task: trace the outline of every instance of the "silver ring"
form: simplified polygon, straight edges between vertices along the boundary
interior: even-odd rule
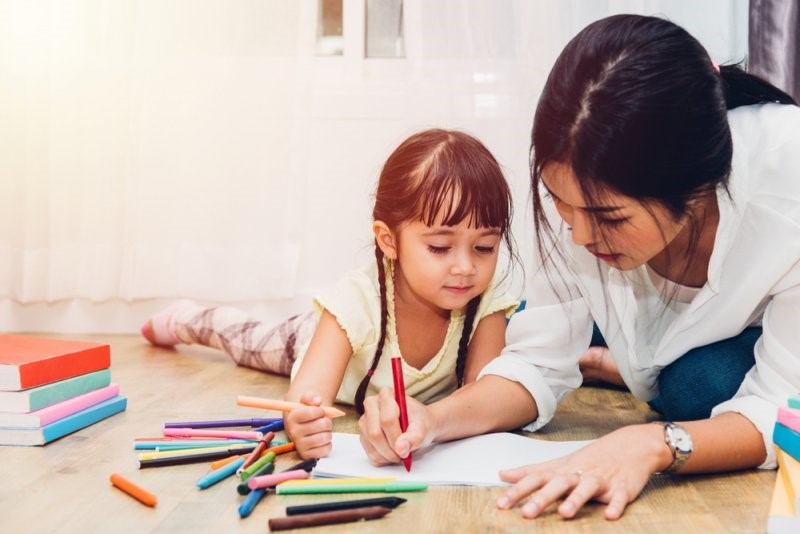
[[[582,470],[578,470],[573,473],[573,474],[577,476],[580,480],[582,477]]]

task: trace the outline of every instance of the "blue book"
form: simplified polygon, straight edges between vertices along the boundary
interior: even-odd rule
[[[127,398],[119,395],[110,399],[103,401],[88,408],[39,428],[0,428],[0,445],[42,445],[84,428],[115,414],[125,410],[127,403]]]
[[[783,450],[794,458],[800,461],[800,433],[789,428],[780,423],[776,422],[773,433],[773,442]]]

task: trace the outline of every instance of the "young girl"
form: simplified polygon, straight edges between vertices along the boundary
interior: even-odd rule
[[[505,350],[482,370],[479,379],[439,402],[423,406],[409,399],[409,428],[403,433],[389,415],[397,407],[385,394],[368,399],[361,438],[373,463],[395,462],[423,444],[522,426],[532,432],[553,418],[558,402],[582,383],[580,364],[596,323],[610,350],[619,377],[637,398],[654,402],[667,421],[622,427],[562,459],[500,472],[501,479],[512,484],[496,501],[505,510],[530,496],[521,507],[523,517],[534,518],[556,501],[560,515],[572,518],[589,499],[604,502],[606,519],[618,519],[655,472],[677,474],[775,467],[775,452],[771,438],[779,406],[800,389],[800,109],[786,93],[734,66],[715,66],[700,43],[676,24],[654,17],[618,15],[592,23],[567,44],[548,77],[532,125],[532,194],[541,261],[528,288],[527,307],[510,320]]]
[[[270,329],[232,308],[203,308],[183,300],[158,314],[143,326],[142,335],[154,344],[168,346],[180,343],[199,343],[224,350],[239,364],[293,377],[287,398],[308,405],[286,414],[286,428],[303,458],[319,458],[330,452],[332,423],[319,407],[335,401],[354,404],[362,414],[364,397],[392,384],[390,357],[402,356],[406,393],[422,402],[437,401],[462,385],[474,381],[482,367],[502,351],[506,322],[519,303],[499,286],[505,278],[496,268],[502,242],[514,258],[510,232],[512,209],[510,192],[497,161],[477,139],[458,131],[431,129],[410,136],[389,156],[379,177],[373,213],[376,261],[366,269],[349,273],[332,291],[315,299],[315,310]]]

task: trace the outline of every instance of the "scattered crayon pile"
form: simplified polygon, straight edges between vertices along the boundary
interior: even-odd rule
[[[295,450],[294,443],[275,439],[276,433],[283,430],[283,418],[253,418],[228,420],[169,422],[164,424],[163,436],[134,439],[134,449],[139,451],[139,468],[159,467],[209,462],[211,470],[199,478],[196,484],[201,491],[236,474],[239,479],[236,492],[245,497],[237,510],[241,519],[249,516],[257,504],[270,491],[277,494],[298,494],[419,491],[427,489],[427,483],[397,481],[393,478],[309,479],[317,460],[305,460],[275,474],[275,460],[277,455]],[[376,498],[287,507],[286,517],[269,519],[270,530],[277,530],[381,518],[406,500],[396,497],[389,496]],[[157,497],[115,473],[111,479],[113,485],[149,506],[156,506]],[[295,407],[296,403],[251,397],[238,397],[238,404],[287,411]],[[336,417],[344,413],[333,408],[325,407],[331,417]],[[234,429],[248,426],[251,430]]]

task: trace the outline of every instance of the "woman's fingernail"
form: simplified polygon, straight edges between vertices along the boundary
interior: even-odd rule
[[[314,396],[312,399],[312,403],[317,404],[321,404],[321,397],[317,396]]]
[[[509,508],[510,505],[509,500],[506,496],[502,496],[497,499],[496,503],[499,508],[505,509]]]
[[[572,502],[566,501],[562,503],[561,508],[564,513],[572,513],[574,510],[574,506]]]

